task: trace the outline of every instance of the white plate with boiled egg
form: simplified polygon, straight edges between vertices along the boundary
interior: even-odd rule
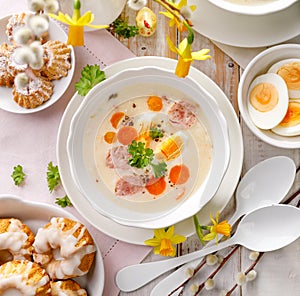
[[[300,148],[300,44],[284,44],[269,48],[256,56],[246,67],[241,78],[238,91],[238,105],[243,119],[251,131],[263,141],[277,147],[286,148]]]

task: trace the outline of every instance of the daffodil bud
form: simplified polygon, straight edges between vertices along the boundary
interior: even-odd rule
[[[29,77],[25,74],[27,73],[20,73],[18,74],[17,74],[14,80],[15,85],[18,90],[23,88],[27,86],[29,82]]]
[[[38,12],[44,9],[44,0],[29,0],[28,3],[28,7],[31,11],[36,12]]]
[[[136,24],[139,30],[139,34],[143,36],[148,37],[154,34],[156,30],[156,26],[157,22],[156,16],[152,10],[147,7],[143,7],[137,14],[136,19]]]
[[[25,46],[16,49],[13,55],[13,59],[16,64],[22,65],[27,64],[34,63],[36,60],[35,56],[31,49],[27,46]]]
[[[32,31],[28,28],[26,27],[22,27],[13,32],[13,37],[15,41],[19,44],[24,45],[28,44],[30,40],[31,40],[33,36],[32,35]]]
[[[47,13],[56,13],[58,11],[59,7],[58,1],[54,0],[45,0],[45,8],[44,8]]]
[[[141,9],[147,5],[147,0],[128,0],[127,3],[128,7],[132,9],[137,11]]]
[[[49,26],[49,22],[44,17],[37,15],[35,15],[28,18],[28,25],[34,34],[35,35],[39,37],[40,36],[48,30]]]

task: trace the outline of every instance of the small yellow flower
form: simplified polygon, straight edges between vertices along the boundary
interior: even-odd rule
[[[174,257],[176,253],[176,250],[175,245],[176,245],[185,241],[186,239],[187,238],[181,235],[174,235],[174,226],[170,226],[167,230],[164,228],[154,230],[154,237],[145,241],[144,243],[149,246],[154,247],[153,252],[155,253],[153,254],[158,254],[164,256],[170,256]]]
[[[187,0],[181,0],[178,4],[172,3],[170,2],[169,4],[172,8],[172,5],[175,9],[172,14],[170,11],[162,12],[159,13],[162,14],[166,16],[166,17],[170,19],[169,24],[170,27],[176,25],[179,31],[182,32],[187,30],[186,26],[181,22],[180,22],[178,18],[179,16],[179,12],[182,8],[186,7],[191,10],[192,12],[196,10],[196,6],[194,5],[189,6],[187,7]]]
[[[227,237],[230,236],[231,232],[231,225],[227,223],[229,222],[226,220],[219,222],[219,213],[220,215],[219,211],[216,215],[216,219],[213,219],[211,214],[210,217],[210,218],[213,224],[209,229],[210,233],[204,236],[203,239],[204,240],[206,241],[213,240],[215,237],[218,244],[218,234],[221,234]]]
[[[167,42],[169,46],[170,50],[178,54],[178,61],[175,73],[178,77],[182,77],[183,78],[187,76],[188,75],[191,63],[195,60],[205,60],[209,58],[211,58],[211,56],[207,55],[209,53],[209,49],[203,49],[199,51],[195,52],[191,52],[192,48],[191,44],[189,44],[187,38],[183,39],[178,48],[174,45],[170,38],[167,35]]]
[[[69,25],[69,30],[67,44],[74,46],[84,46],[84,28],[85,26],[93,28],[99,28],[97,29],[107,28],[109,25],[91,25],[94,19],[94,15],[89,11],[85,12],[81,17],[80,12],[80,0],[74,0],[74,8],[72,18],[68,14],[64,14],[60,11],[57,15],[49,13],[48,15],[53,18],[65,24]]]

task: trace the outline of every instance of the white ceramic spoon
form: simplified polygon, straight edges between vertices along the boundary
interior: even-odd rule
[[[230,246],[238,244],[252,250],[263,252],[271,251],[279,249],[295,241],[300,235],[300,209],[296,207],[288,205],[271,205],[256,210],[244,216],[238,226],[234,235],[230,238],[223,242],[204,249],[175,258],[159,261],[128,266],[120,270],[116,276],[116,282],[120,290],[127,292],[135,290],[141,287],[162,274],[174,268],[183,264]]]
[[[252,211],[263,206],[279,203],[287,194],[294,182],[296,171],[296,167],[293,160],[284,156],[276,156],[260,162],[249,170],[247,172],[243,177],[236,190],[236,211],[228,222],[230,225],[234,225],[239,218]],[[164,295],[168,295],[177,287],[184,283],[189,277],[189,276],[186,272],[188,268],[195,269],[201,262],[204,258],[199,258],[194,261],[184,265],[165,278],[156,285],[151,292],[150,296]],[[215,241],[210,241],[205,247],[212,245]],[[181,289],[179,289],[172,295],[178,295],[175,293],[180,293]]]

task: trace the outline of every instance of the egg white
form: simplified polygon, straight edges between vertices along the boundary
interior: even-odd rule
[[[287,86],[283,78],[276,74],[272,73],[268,73],[259,76],[254,79],[250,85],[248,92],[247,98],[247,102],[248,110],[250,117],[255,125],[259,128],[264,130],[271,129],[278,125],[282,120],[287,112],[289,99]],[[274,85],[278,93],[278,102],[276,106],[271,110],[266,112],[262,112],[256,109],[251,105],[250,100],[250,96],[251,92],[256,85],[261,83],[269,83]]]
[[[279,135],[284,136],[295,136],[300,135],[300,124],[297,125],[289,127],[285,127],[280,125],[275,126],[271,131]],[[296,101],[300,103],[300,100],[294,100]]]
[[[268,73],[273,73],[277,74],[278,70],[283,66],[287,64],[289,64],[293,62],[297,62],[300,63],[300,59],[294,58],[290,59],[288,59],[282,60],[274,64],[269,68]],[[289,97],[291,99],[300,99],[300,90],[288,89]]]

